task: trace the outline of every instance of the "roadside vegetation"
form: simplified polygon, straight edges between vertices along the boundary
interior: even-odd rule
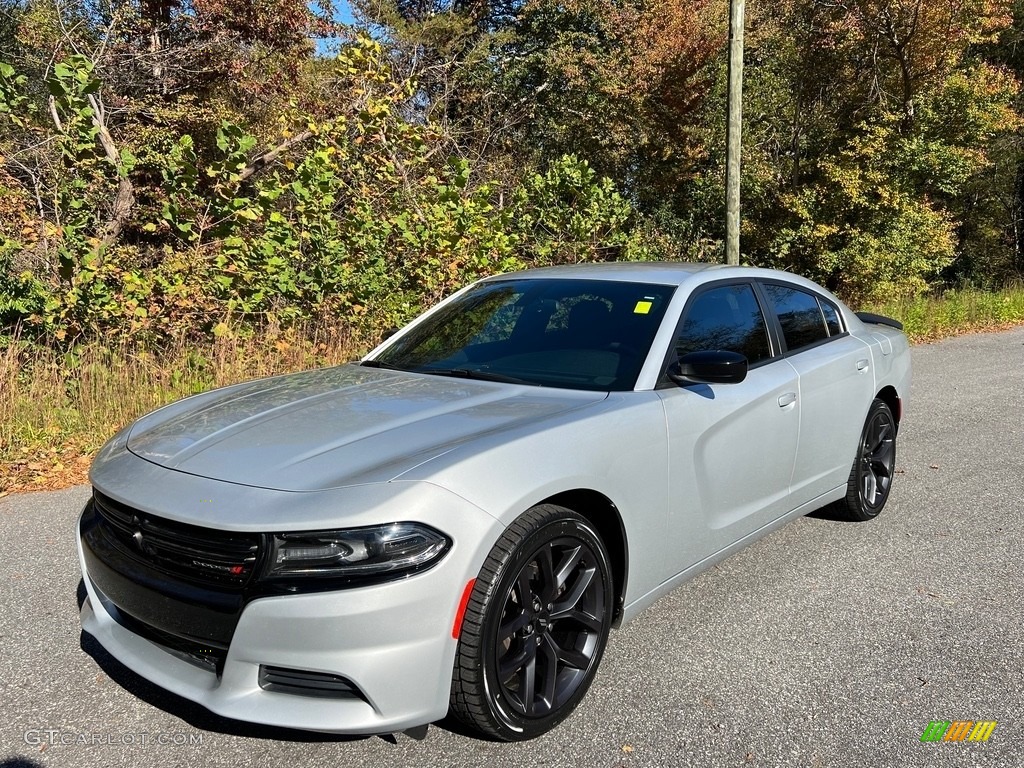
[[[527,267],[600,260],[722,261],[727,10],[725,0],[353,0],[356,25],[338,23],[331,4],[291,0],[0,0],[0,491],[80,480],[87,456],[119,425],[162,402],[235,380],[347,360],[440,298],[479,276]],[[917,340],[1022,321],[1024,266],[1024,4],[1016,0],[784,0],[747,7],[742,240],[747,263],[793,270],[821,283],[852,304],[901,318]]]
[[[904,324],[904,331],[913,343],[932,341],[949,336],[972,332],[1003,329],[1024,323],[1024,284],[1017,284],[999,291],[983,291],[975,289],[949,290],[940,295],[922,295],[879,303],[872,306],[874,312],[898,319]]]
[[[24,343],[10,344],[0,359],[0,495],[15,491],[61,488],[85,482],[92,455],[116,430],[154,408],[209,389],[255,378],[338,364],[358,358],[369,346],[331,327],[305,327],[245,339],[229,333],[200,346],[180,338],[150,353],[123,345],[111,347],[96,341],[78,346],[73,353],[61,353],[52,346]],[[964,290],[873,305],[869,309],[901,320],[910,339],[919,344],[962,333],[999,329],[1024,323],[1024,285],[995,292]]]
[[[120,428],[146,412],[192,394],[254,378],[343,363],[357,357],[366,349],[336,328],[304,326],[284,332],[244,338],[228,333],[200,345],[184,338],[173,340],[150,352],[123,343],[111,345],[96,341],[80,344],[72,351],[62,352],[54,346],[17,341],[9,345],[0,357],[0,492],[62,487],[83,482],[93,453]]]

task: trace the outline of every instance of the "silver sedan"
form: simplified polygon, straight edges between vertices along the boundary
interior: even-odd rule
[[[136,673],[219,714],[256,723],[339,733],[420,732],[450,712],[486,737],[517,741],[544,733],[570,714],[592,682],[611,630],[676,586],[794,518],[825,506],[849,520],[870,520],[882,510],[894,478],[895,438],[910,390],[908,343],[894,320],[853,312],[825,289],[792,274],[749,268],[677,264],[604,264],[535,270],[485,279],[457,293],[394,335],[358,363],[250,382],[191,397],[149,414],[111,439],[92,465],[93,495],[79,522],[79,550],[87,596],[82,608],[83,628]]]

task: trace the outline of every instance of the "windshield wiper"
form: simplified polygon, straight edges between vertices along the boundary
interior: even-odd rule
[[[400,371],[410,372],[409,369],[381,362],[378,360],[373,359],[371,360],[366,360],[359,363],[360,366],[380,369]]]
[[[420,373],[496,382],[536,386],[541,386],[535,382],[528,381],[501,373],[478,369],[457,368],[449,369],[439,369],[421,368],[414,371]]]
[[[542,385],[504,374],[478,369],[456,368],[451,369],[417,368],[409,368],[393,365],[373,359],[362,361],[359,365],[366,367],[415,373],[419,373],[496,382],[536,386]]]

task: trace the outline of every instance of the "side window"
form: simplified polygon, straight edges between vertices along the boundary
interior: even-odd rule
[[[725,350],[738,352],[746,356],[750,364],[770,358],[771,354],[765,321],[751,284],[738,284],[712,288],[698,295],[688,308],[676,341],[677,352],[681,356],[690,352],[706,350]]]
[[[764,284],[764,288],[773,306],[779,320],[788,351],[792,352],[825,339],[830,335],[816,297],[810,293],[790,287],[773,284]]]

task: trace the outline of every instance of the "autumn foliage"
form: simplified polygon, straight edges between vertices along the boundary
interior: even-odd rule
[[[66,346],[96,336],[142,343],[328,320],[368,339],[477,276],[529,266],[597,259],[722,259],[726,16],[725,0],[358,0],[356,27],[337,22],[332,7],[293,0],[151,0],[97,4],[83,0],[2,0],[0,7],[0,334]],[[743,250],[747,262],[796,270],[826,284],[853,302],[921,295],[937,285],[996,286],[1024,272],[1024,167],[1019,79],[1024,74],[1018,8],[1003,0],[783,0],[748,4],[743,189]]]

